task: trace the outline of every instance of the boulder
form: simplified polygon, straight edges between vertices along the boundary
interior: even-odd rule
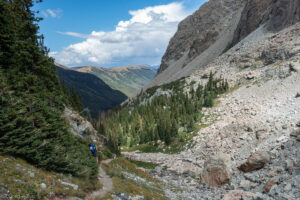
[[[255,198],[257,196],[254,193],[250,192],[248,192],[240,190],[234,190],[224,195],[223,200],[248,200],[252,199],[251,200]]]
[[[260,152],[256,152],[249,157],[246,162],[242,164],[242,165],[238,167],[241,171],[246,172],[248,172],[256,170],[263,168],[266,163],[270,162],[271,156],[269,152],[265,151],[258,151]]]
[[[214,187],[223,186],[221,185],[227,184],[230,182],[230,178],[231,176],[229,168],[228,169],[229,156],[225,154],[221,153],[220,153],[215,156],[210,157],[204,164],[204,168],[200,175],[200,182],[204,184],[208,184]]]
[[[293,137],[298,137],[300,134],[300,129],[298,129],[294,131],[289,135]]]

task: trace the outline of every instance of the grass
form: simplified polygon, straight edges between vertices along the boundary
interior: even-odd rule
[[[118,158],[106,165],[102,165],[107,174],[111,176],[113,181],[114,190],[108,194],[106,196],[104,199],[111,199],[111,195],[112,195],[114,191],[119,191],[122,193],[126,193],[131,196],[139,195],[144,196],[144,199],[149,199],[162,200],[167,199],[162,188],[162,183],[155,179],[149,174],[138,169],[135,164],[129,161],[124,158]],[[138,178],[132,178],[127,175],[129,174],[133,176]]]
[[[158,164],[147,162],[145,162],[133,160],[126,159],[129,161],[134,164],[138,167],[144,168],[147,169],[155,169],[155,167],[159,166]]]
[[[50,172],[33,166],[29,164],[23,160],[14,158],[10,156],[0,155],[0,193],[5,195],[5,191],[1,191],[1,188],[7,188],[13,200],[18,198],[16,197],[21,197],[18,199],[43,199],[47,197],[50,198],[57,196],[64,197],[69,196],[86,197],[87,192],[99,189],[103,186],[100,183],[91,181],[91,180],[80,178],[76,178],[70,175],[66,175],[58,173]],[[69,183],[74,184],[78,186],[77,190],[72,187],[62,184],[59,180]],[[46,188],[42,188],[41,185],[43,182],[46,186]]]

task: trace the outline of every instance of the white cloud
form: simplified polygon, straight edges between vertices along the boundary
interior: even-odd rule
[[[62,10],[58,8],[58,9],[53,10],[49,9],[46,10],[41,12],[42,15],[46,18],[50,17],[55,18],[60,18],[62,14]]]
[[[178,23],[189,14],[182,3],[177,2],[166,5],[155,6],[128,12],[132,17],[127,21],[120,21],[112,32],[94,31],[88,35],[71,32],[60,33],[81,38],[85,38],[86,39],[82,42],[70,45],[62,50],[61,52],[53,52],[51,55],[60,63],[71,66],[92,64],[97,65],[107,65],[111,66],[115,65],[136,64],[141,64],[158,65],[170,39],[176,31]]]
[[[62,32],[58,31],[57,33],[61,34],[66,35],[77,37],[82,38],[87,38],[90,36],[86,34],[82,34],[74,32]]]

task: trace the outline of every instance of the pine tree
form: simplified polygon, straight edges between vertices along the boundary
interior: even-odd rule
[[[66,122],[62,117],[64,106],[70,103],[63,91],[63,86],[60,85],[54,64],[53,59],[47,56],[48,50],[43,44],[43,36],[38,35],[38,23],[40,19],[35,17],[34,12],[30,11],[34,1],[28,0],[0,0],[0,100],[1,104],[0,115],[0,153],[7,154],[22,158],[35,165],[46,169],[66,173],[70,173],[77,176],[96,177],[97,173],[97,165],[95,161],[90,155],[86,142],[72,135],[69,131]]]

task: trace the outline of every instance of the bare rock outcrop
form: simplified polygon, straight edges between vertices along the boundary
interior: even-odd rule
[[[160,73],[170,66],[171,63],[176,61],[186,54],[188,54],[187,60],[186,62],[190,61],[194,58],[200,54],[214,43],[220,35],[224,29],[228,28],[230,21],[236,16],[240,9],[243,5],[244,0],[211,0],[203,5],[201,8],[192,15],[189,16],[178,25],[178,30],[169,43],[168,48],[163,57],[161,65],[158,71]]]
[[[261,25],[265,23],[269,18],[273,6],[276,1],[277,0],[262,0],[264,1],[258,0],[247,0],[246,6],[245,7],[242,13],[240,21],[235,33],[232,44],[234,45],[236,44],[256,29]]]
[[[66,119],[68,124],[69,124],[69,129],[72,134],[90,142],[91,141],[95,140],[103,144],[107,144],[107,140],[104,136],[102,137],[99,136],[94,128],[91,123],[81,116],[76,112],[66,107],[65,108],[63,117]]]
[[[243,39],[260,26],[266,23],[269,30],[272,31],[278,31],[288,26],[299,22],[300,18],[300,0],[262,0],[264,1],[258,0],[247,0],[246,5],[242,13],[240,21],[235,33],[233,41],[233,45],[237,44],[237,43]]]
[[[277,31],[294,24],[300,21],[300,0],[278,0],[274,5],[271,14],[270,21],[268,25],[268,28],[272,30]]]

